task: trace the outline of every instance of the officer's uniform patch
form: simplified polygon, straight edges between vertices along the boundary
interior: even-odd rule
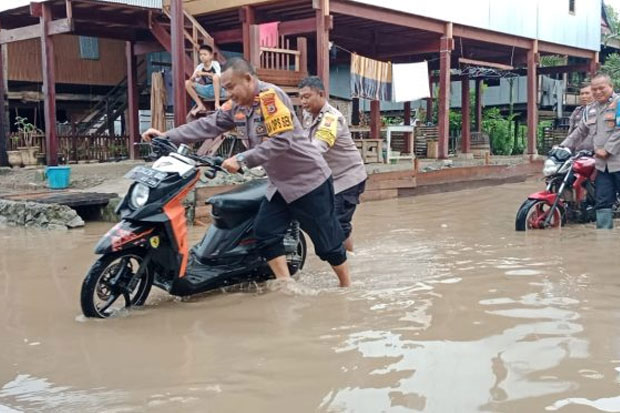
[[[337,115],[328,112],[324,113],[315,133],[315,138],[326,142],[331,148],[335,143],[337,136],[338,119]]]
[[[259,96],[261,111],[264,118],[264,123],[268,137],[284,132],[294,130],[291,112],[281,100],[273,89],[268,90],[260,93]]]

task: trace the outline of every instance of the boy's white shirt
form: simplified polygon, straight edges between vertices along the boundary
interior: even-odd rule
[[[194,72],[194,76],[199,72],[203,70],[207,71],[213,68],[215,72],[217,75],[221,74],[221,68],[219,62],[213,60],[211,63],[209,68],[205,69],[204,64],[200,63],[196,68]]]

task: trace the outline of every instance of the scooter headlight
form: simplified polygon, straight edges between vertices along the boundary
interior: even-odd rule
[[[551,159],[547,159],[544,163],[543,171],[543,175],[546,177],[551,176],[557,173],[561,165],[557,163],[553,160]]]
[[[150,191],[149,187],[141,183],[137,183],[133,188],[130,198],[130,203],[133,208],[136,209],[143,207],[147,202],[149,197]]]

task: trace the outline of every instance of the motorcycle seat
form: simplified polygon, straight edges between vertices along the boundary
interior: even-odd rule
[[[252,211],[257,210],[265,197],[267,185],[267,179],[259,179],[240,185],[234,189],[220,194],[215,195],[209,198],[205,203],[212,205],[214,209],[231,212]]]

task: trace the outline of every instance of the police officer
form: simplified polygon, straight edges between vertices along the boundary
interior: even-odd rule
[[[580,90],[580,105],[572,113],[569,119],[569,128],[567,138],[559,145],[568,148],[575,152],[585,150],[593,152],[593,131],[590,132],[587,137],[577,142],[573,139],[568,139],[568,136],[576,129],[586,112],[586,107],[593,102],[591,87],[589,84],[584,84]]]
[[[323,155],[332,171],[334,182],[335,202],[335,210],[346,240],[345,247],[348,251],[353,251],[353,243],[351,235],[352,229],[351,221],[356,208],[360,201],[360,195],[364,192],[367,175],[361,156],[350,134],[347,121],[341,113],[328,103],[324,86],[320,78],[313,76],[302,80],[299,85],[299,94],[304,113],[303,123],[309,134],[310,139]]]
[[[616,200],[616,193],[620,191],[620,96],[614,93],[612,82],[609,76],[605,74],[598,74],[592,79],[591,86],[594,102],[586,108],[582,119],[575,130],[566,139],[576,142],[580,142],[585,139],[591,134],[596,161],[595,165],[598,172],[596,180],[596,209],[597,229],[613,229],[613,205]]]
[[[321,259],[330,263],[338,278],[342,287],[351,285],[345,249],[343,245],[344,237],[334,213],[334,195],[330,169],[318,151],[307,138],[295,114],[289,97],[278,87],[261,81],[256,77],[253,67],[244,59],[232,58],[224,65],[221,76],[221,83],[230,98],[219,110],[198,120],[168,131],[165,135],[175,143],[193,143],[215,138],[225,131],[235,129],[238,136],[247,140],[250,149],[224,161],[222,167],[232,173],[237,172],[243,164],[249,167],[263,166],[269,178],[269,185],[255,221],[255,234],[263,255],[277,279],[289,279],[290,275],[286,261],[283,239],[292,219],[297,219],[301,227],[312,239],[317,254]],[[143,134],[144,139],[149,140],[154,136],[165,136],[161,131],[150,129]]]
[[[590,84],[584,83],[580,89],[580,93],[579,97],[580,101],[580,105],[573,111],[569,119],[569,135],[577,127],[580,121],[583,117],[584,111],[587,106],[593,102],[592,92]]]

